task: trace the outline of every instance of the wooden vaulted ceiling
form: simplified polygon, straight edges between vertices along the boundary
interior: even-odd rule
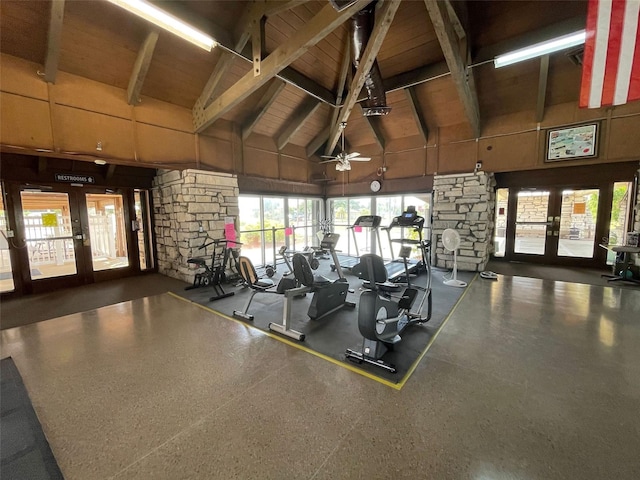
[[[228,0],[164,1],[156,3],[209,33],[223,45],[208,53],[162,30],[156,35],[148,23],[103,0],[45,1],[1,0],[0,45],[2,52],[41,64],[54,82],[57,69],[127,90],[132,105],[148,96],[193,110],[195,131],[204,131],[217,121],[233,122],[241,130],[244,141],[254,134],[272,137],[279,148],[289,143],[306,148],[308,155],[328,153],[338,142],[338,122],[347,121],[346,137],[349,147],[371,146],[383,151],[390,141],[410,137],[427,137],[441,127],[460,126],[470,139],[481,135],[483,123],[494,117],[526,110],[542,116],[546,106],[578,100],[580,70],[563,51],[550,57],[543,96],[538,95],[541,63],[538,59],[497,70],[489,60],[497,54],[585,25],[586,1],[489,1],[378,0],[369,63],[377,59],[391,111],[386,117],[364,118],[358,104],[364,73],[353,70],[349,61],[349,15],[368,3],[363,0],[339,13],[325,0],[270,0],[252,1]],[[252,37],[262,53],[261,76],[253,76]],[[258,35],[263,17],[263,36]]]

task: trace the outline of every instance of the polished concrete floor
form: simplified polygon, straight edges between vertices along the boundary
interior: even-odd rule
[[[498,281],[476,279],[471,285],[410,380],[398,391],[308,354],[239,323],[221,317],[166,293],[0,332],[2,356],[12,355],[21,373],[53,451],[66,479],[493,479],[640,479],[640,291],[501,275]]]

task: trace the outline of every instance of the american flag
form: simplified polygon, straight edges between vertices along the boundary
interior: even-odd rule
[[[580,98],[580,107],[596,108],[612,105],[621,105],[633,100],[640,100],[640,38],[638,25],[640,20],[640,0],[589,0],[586,30],[586,37]]]

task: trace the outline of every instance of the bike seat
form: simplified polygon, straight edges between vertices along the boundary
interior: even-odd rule
[[[187,263],[189,264],[193,264],[202,267],[204,267],[206,264],[207,259],[201,257],[197,257],[195,258],[191,258],[187,259]]]

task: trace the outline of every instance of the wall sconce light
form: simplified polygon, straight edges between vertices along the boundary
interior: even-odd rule
[[[107,162],[105,160],[99,159],[95,159],[94,162],[95,164],[100,165],[106,165]]]

